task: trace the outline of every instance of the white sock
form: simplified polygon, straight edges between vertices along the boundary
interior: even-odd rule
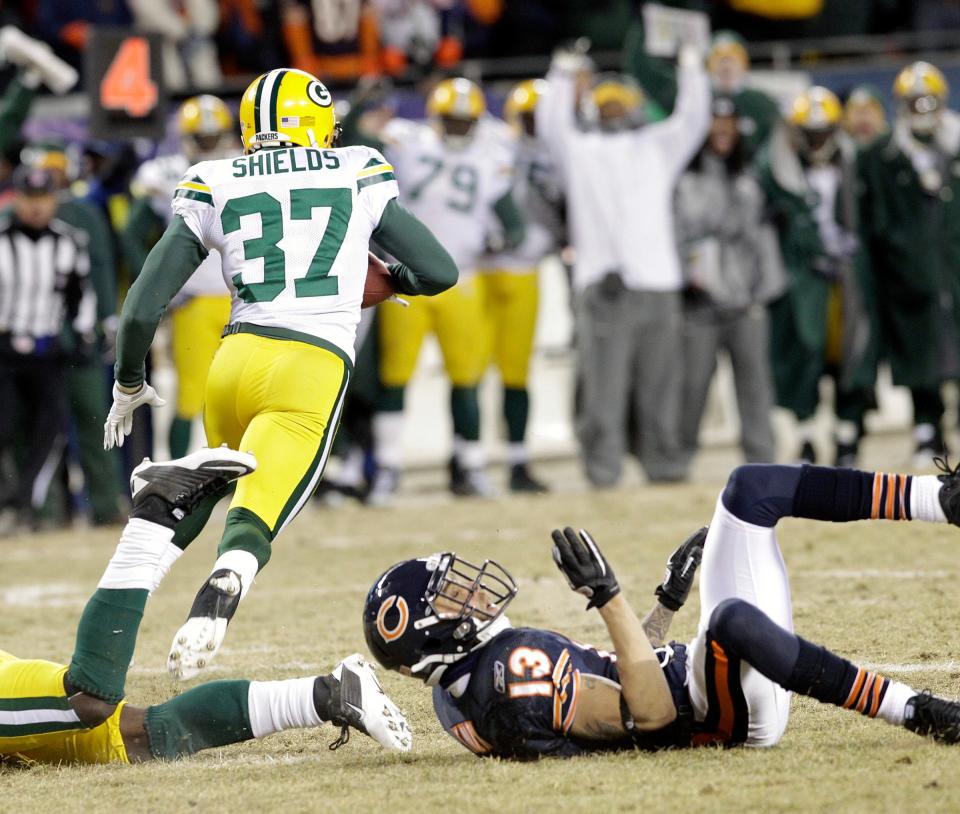
[[[458,461],[463,469],[468,470],[479,469],[484,467],[486,463],[485,455],[481,441],[468,441],[461,438],[455,438],[455,452]]]
[[[378,412],[374,414],[372,425],[378,466],[394,469],[400,469],[402,465],[403,454],[402,436],[404,417],[403,412]]]
[[[174,563],[183,553],[181,549],[172,543],[173,530],[153,522],[138,518],[131,518],[125,526],[116,549],[97,587],[107,589],[146,589],[150,594],[157,588]]]
[[[322,723],[313,701],[314,677],[262,682],[250,681],[248,696],[248,708],[251,730],[255,738],[261,738],[272,733],[293,728],[315,727]]]
[[[894,725],[903,725],[905,718],[905,711],[906,703],[909,699],[918,694],[916,690],[902,683],[891,680],[877,713],[878,717]]]
[[[512,466],[528,464],[529,458],[525,445],[522,443],[509,443],[507,446],[507,455],[508,463]]]
[[[946,517],[939,502],[939,493],[942,485],[935,475],[912,476],[911,488],[910,507],[912,519],[933,522],[947,523]]]
[[[253,583],[259,568],[258,561],[252,553],[242,550],[230,550],[219,556],[211,570],[211,574],[219,570],[227,569],[239,574],[241,584],[240,600],[244,599]]]
[[[859,427],[855,422],[846,420],[838,420],[835,425],[834,434],[835,441],[840,444],[851,445],[857,443],[859,436]]]
[[[347,456],[344,460],[335,482],[341,486],[359,488],[363,481],[364,459],[364,451],[360,446],[352,445],[349,450]]]

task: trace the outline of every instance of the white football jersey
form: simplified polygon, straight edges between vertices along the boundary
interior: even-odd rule
[[[507,123],[488,116],[482,123],[481,138],[498,140],[513,154],[514,166],[512,195],[525,220],[524,240],[517,247],[483,258],[484,268],[497,270],[528,271],[536,266],[548,255],[558,250],[563,233],[563,221],[561,212],[563,195],[561,183],[544,145],[532,138],[518,138]],[[503,229],[494,216],[491,220],[491,231],[498,232]]]
[[[177,154],[159,157],[146,162],[139,167],[131,185],[136,194],[147,198],[153,211],[167,224],[172,220],[173,214],[170,202],[178,183],[189,167],[189,161],[185,156]],[[196,296],[225,296],[230,292],[224,284],[219,254],[212,251],[185,284],[179,293],[178,299]]]
[[[402,179],[401,202],[429,228],[451,255],[463,277],[476,269],[484,252],[492,207],[512,186],[513,155],[502,141],[484,139],[482,129],[461,149],[447,144],[430,124],[394,118],[386,126],[381,136],[386,144],[385,151]]]
[[[271,329],[273,335],[331,343],[352,359],[368,264],[368,243],[389,200],[399,195],[393,169],[378,151],[365,146],[331,149],[300,148],[262,149],[250,155],[198,163],[189,169],[178,185],[172,206],[207,249],[220,252],[224,279],[233,293],[231,323],[247,323]]]

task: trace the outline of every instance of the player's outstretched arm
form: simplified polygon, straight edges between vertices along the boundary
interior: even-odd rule
[[[617,668],[621,683],[621,694],[631,716],[633,728],[648,731],[658,730],[670,724],[676,717],[676,710],[670,690],[655,653],[636,614],[620,591],[615,575],[593,539],[584,529],[576,532],[570,527],[553,531],[553,557],[572,589],[589,598],[588,608],[596,607],[604,620],[617,654]]]
[[[201,263],[208,253],[181,216],[176,215],[161,238],[149,253],[142,269],[125,300],[120,317],[116,348],[117,357],[115,376],[117,383],[127,388],[140,386],[144,380],[144,361],[166,307]]]
[[[441,293],[456,284],[459,274],[455,262],[429,229],[414,215],[392,198],[385,208],[379,224],[372,236],[378,245],[395,257],[400,262],[388,265],[397,293],[411,295],[433,295]]]
[[[166,403],[145,380],[145,360],[160,320],[169,302],[206,257],[207,252],[180,215],[176,215],[164,234],[148,255],[141,272],[127,296],[120,316],[116,344],[115,382],[113,389],[113,402],[104,426],[104,449],[122,446],[125,436],[131,432],[134,412],[141,405],[161,406]]]
[[[641,623],[649,640],[654,647],[660,647],[666,640],[666,636],[675,614],[685,603],[692,588],[695,574],[702,558],[703,548],[708,528],[703,526],[681,544],[668,558],[663,582],[655,588],[656,603]]]

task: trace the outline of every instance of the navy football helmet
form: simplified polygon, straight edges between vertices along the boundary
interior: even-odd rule
[[[432,686],[437,684],[446,668],[486,643],[509,624],[503,614],[518,589],[513,577],[496,562],[487,559],[478,567],[448,552],[398,563],[381,575],[368,594],[363,611],[364,634],[371,653],[384,667],[417,677]]]

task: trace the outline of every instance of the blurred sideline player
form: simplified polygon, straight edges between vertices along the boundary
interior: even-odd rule
[[[407,310],[387,303],[380,311],[380,370],[382,390],[373,426],[379,467],[368,499],[376,505],[388,502],[397,489],[401,467],[404,391],[415,370],[422,342],[429,331],[436,335],[451,384],[451,408],[454,438],[450,488],[456,495],[485,496],[493,492],[485,471],[485,457],[480,441],[480,418],[477,388],[485,366],[482,308],[475,275],[486,245],[489,218],[498,220],[506,248],[516,246],[524,237],[524,221],[511,195],[513,155],[500,141],[484,138],[481,124],[487,107],[480,87],[465,78],[443,80],[432,91],[427,101],[428,123],[392,118],[381,132],[386,154],[403,178],[402,196],[405,203],[438,237],[456,262],[461,274],[458,285],[432,300],[413,300]]]
[[[182,757],[201,750],[261,737],[285,729],[317,726],[326,721],[343,728],[335,747],[349,739],[348,726],[370,735],[388,749],[408,751],[412,738],[402,715],[383,692],[369,665],[357,654],[342,660],[329,675],[270,682],[239,680],[216,681],[197,686],[164,703],[144,708],[128,705],[122,698],[127,666],[114,661],[121,699],[109,702],[78,689],[70,679],[67,666],[43,660],[21,659],[0,649],[0,759],[54,763],[126,763]],[[182,551],[164,538],[183,522],[211,490],[222,490],[232,481],[256,470],[256,460],[249,454],[221,448],[203,449],[187,457],[165,463],[144,462],[133,471],[133,510],[99,585],[138,585],[137,590],[150,593]],[[135,641],[139,622],[137,618],[131,635]]]
[[[960,233],[954,226],[960,217],[960,175],[953,169],[960,160],[960,114],[948,107],[949,87],[944,74],[934,65],[919,60],[901,69],[892,87],[896,110],[890,129],[862,150],[858,158],[864,205],[863,223],[877,287],[883,345],[895,385],[910,388],[914,415],[915,467],[930,467],[933,458],[947,454],[943,423],[945,407],[940,389],[945,381],[960,380],[960,289],[955,271],[960,265]]]
[[[870,85],[863,84],[856,87],[849,94],[844,105],[843,126],[846,131],[857,143],[861,147],[867,147],[888,130],[888,124],[884,105],[877,89]]]
[[[754,465],[736,468],[718,500],[710,527],[690,537],[670,558],[656,606],[642,623],[621,592],[611,566],[587,532],[553,531],[554,559],[573,590],[589,598],[588,608],[598,608],[612,640],[615,656],[545,630],[511,627],[503,612],[518,589],[504,568],[489,560],[476,569],[450,553],[402,562],[385,572],[371,588],[362,616],[368,645],[382,665],[433,685],[435,713],[449,733],[476,754],[524,759],[633,748],[650,750],[710,745],[769,747],[779,742],[786,728],[792,691],[951,743],[960,743],[960,703],[932,696],[857,665],[794,634],[790,588],[774,527],[783,516],[842,522],[867,519],[920,520],[960,524],[960,467],[941,476],[913,476],[811,466]],[[663,641],[673,615],[687,599],[702,544],[699,631],[689,645]]]
[[[825,374],[835,379],[835,465],[854,467],[864,429],[865,413],[873,407],[878,347],[873,316],[873,284],[865,248],[860,238],[861,221],[858,190],[856,145],[841,127],[843,109],[838,98],[826,88],[814,86],[801,93],[790,106],[787,126],[777,131],[759,160],[757,172],[778,232],[782,254],[791,284],[786,294],[771,305],[772,372],[779,405],[791,411],[797,419],[801,460],[814,463],[815,414],[820,400],[819,381]]]
[[[231,501],[217,559],[171,646],[167,669],[179,679],[189,679],[209,664],[223,641],[229,621],[272,552],[272,542],[303,508],[318,484],[335,433],[352,367],[355,332],[368,282],[368,244],[372,237],[400,261],[387,270],[390,290],[408,294],[435,294],[455,284],[457,267],[426,227],[396,202],[398,191],[393,169],[376,150],[364,147],[336,148],[337,127],[331,94],[315,77],[297,70],[275,69],[255,79],[242,96],[239,118],[245,155],[197,163],[184,174],[173,199],[174,219],[148,257],[127,297],[120,319],[113,404],[105,428],[105,445],[117,446],[132,429],[135,408],[164,402],[144,379],[144,361],[165,308],[212,250],[219,252],[224,276],[233,294],[231,318],[209,371],[203,420],[210,445],[226,444],[258,455],[259,469],[240,482]],[[118,590],[98,591],[84,613],[69,677],[75,686],[107,700],[120,700],[100,660],[108,642],[113,658],[130,661],[124,641],[130,626],[125,620],[142,614],[147,595]],[[212,493],[186,524],[178,525],[173,543],[182,550],[198,535],[221,495]]]
[[[534,135],[534,111],[539,97],[545,92],[546,83],[540,79],[521,82],[508,94],[504,107],[504,117],[510,127],[506,136],[515,152],[513,196],[526,221],[526,231],[522,244],[505,251],[491,244],[503,242],[496,229],[487,245],[498,250],[485,257],[477,282],[486,322],[490,355],[500,374],[503,388],[503,411],[508,436],[509,488],[517,492],[544,492],[547,488],[531,475],[525,440],[529,411],[528,377],[537,319],[538,299],[538,265],[548,255],[558,250],[562,231],[562,193],[544,149]]]
[[[179,109],[177,120],[183,154],[158,157],[142,164],[130,186],[137,197],[120,240],[127,244],[133,270],[141,268],[148,252],[160,237],[173,217],[170,202],[179,182],[191,164],[238,154],[239,146],[233,131],[233,118],[225,103],[215,96],[201,95],[186,100]],[[223,277],[219,255],[213,251],[187,281],[171,305],[172,357],[177,376],[177,397],[175,414],[169,429],[169,448],[172,458],[185,455],[189,447],[193,420],[201,414],[207,374],[223,329],[230,317],[231,296]]]

